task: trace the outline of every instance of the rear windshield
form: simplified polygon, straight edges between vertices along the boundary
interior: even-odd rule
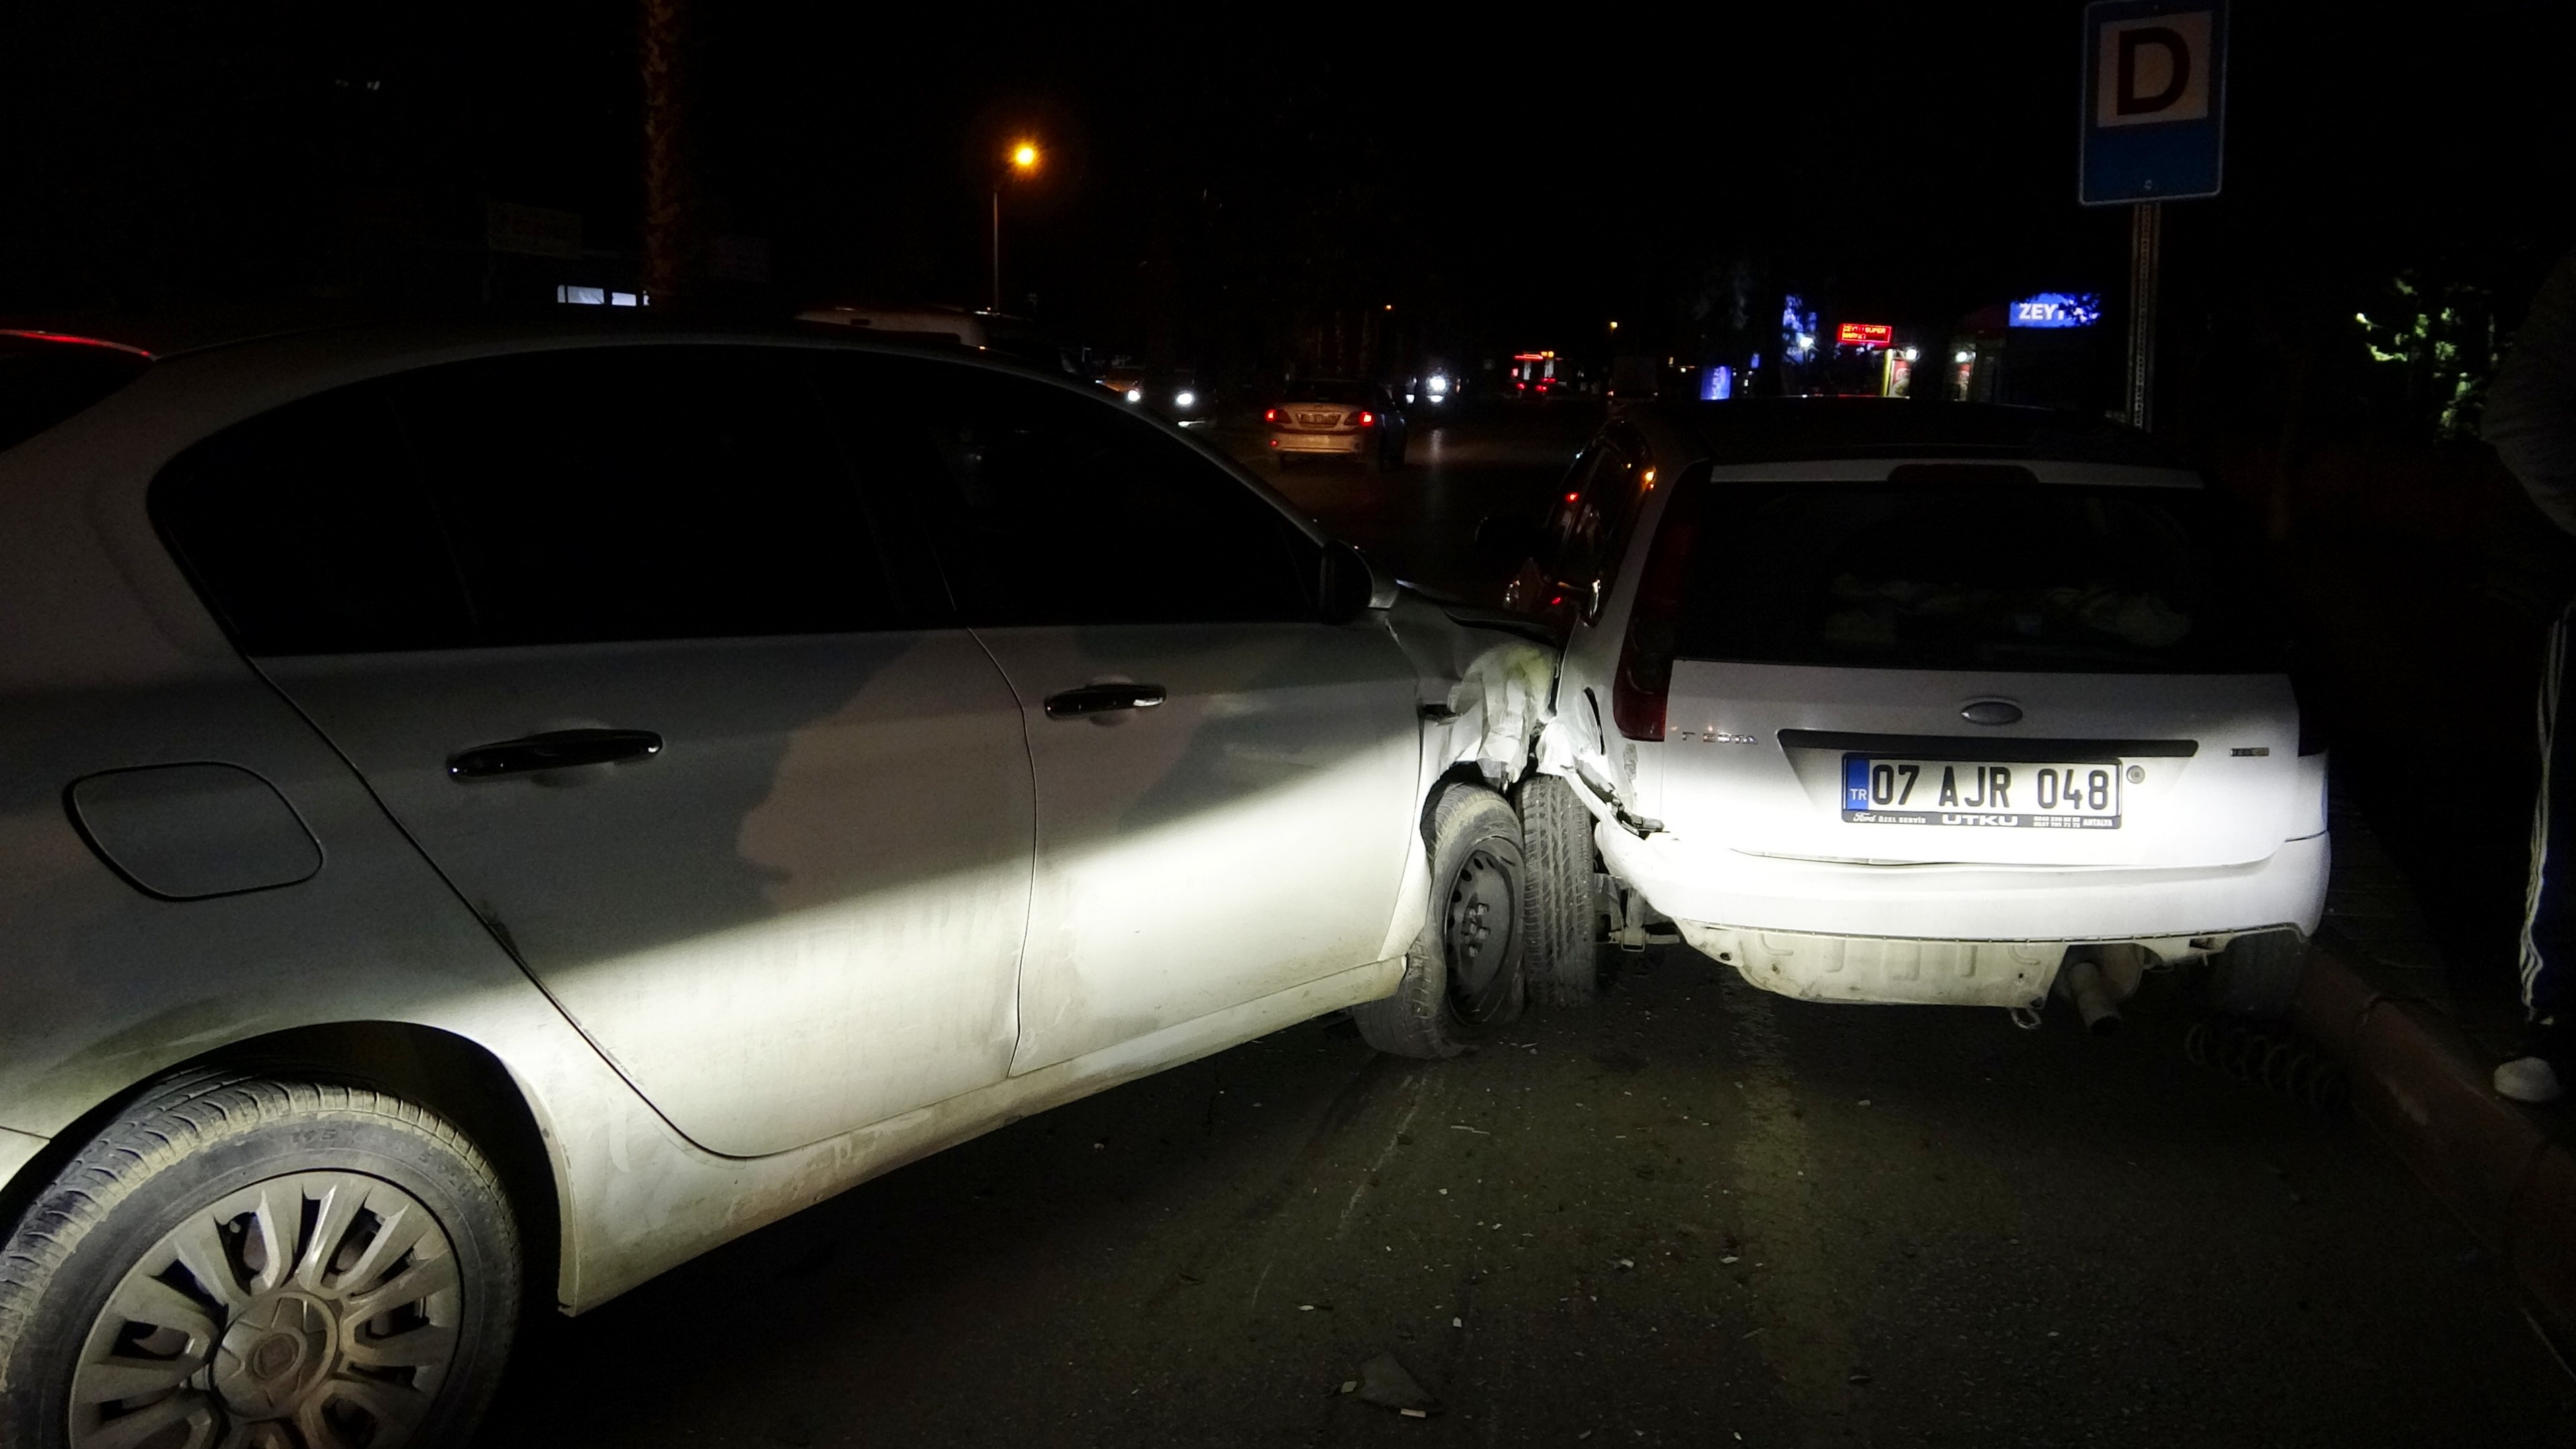
[[[127,384],[149,366],[148,358],[119,348],[79,342],[0,336],[0,450],[8,449],[74,415]]]
[[[2245,550],[2213,498],[2201,490],[2053,485],[1702,484],[1696,491],[1697,538],[1684,587],[1676,653],[1691,659],[1921,669],[2094,672],[2248,672],[2280,668],[2280,642]]]
[[[1316,380],[1289,385],[1284,400],[1293,403],[1319,403],[1359,405],[1368,401],[1364,384],[1348,381]]]

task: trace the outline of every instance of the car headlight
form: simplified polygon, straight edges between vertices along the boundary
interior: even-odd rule
[[[1176,406],[1184,409],[1193,407],[1196,401],[1194,392],[1184,390],[1176,393],[1174,400]]]
[[[1125,401],[1132,404],[1139,403],[1143,400],[1143,394],[1141,390],[1132,388],[1125,391],[1124,396]]]
[[[1427,380],[1426,390],[1433,395],[1445,394],[1449,387],[1449,380],[1444,376],[1436,375]]]

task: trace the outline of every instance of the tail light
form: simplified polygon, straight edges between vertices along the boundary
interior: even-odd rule
[[[1265,422],[1275,423],[1278,419],[1278,410],[1275,408],[1265,409],[1264,418]]]
[[[1668,502],[1646,564],[1624,638],[1612,689],[1613,717],[1620,734],[1632,740],[1657,741],[1664,739],[1671,668],[1697,526],[1694,489],[1680,489]]]
[[[1362,411],[1357,416],[1356,425],[1363,428],[1374,426],[1376,422],[1375,414],[1368,411]]]

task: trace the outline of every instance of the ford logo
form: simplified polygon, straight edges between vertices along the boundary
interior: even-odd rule
[[[1971,723],[1983,726],[2000,726],[2018,723],[2023,717],[2023,712],[2016,704],[1998,698],[1972,701],[1963,706],[1959,712],[1961,717]]]

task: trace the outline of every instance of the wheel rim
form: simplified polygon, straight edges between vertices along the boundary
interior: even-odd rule
[[[1500,840],[1488,840],[1471,849],[1452,881],[1447,895],[1443,937],[1449,997],[1460,1019],[1476,1024],[1488,1020],[1507,998],[1516,966],[1521,896],[1519,854]]]
[[[283,1449],[391,1449],[414,1436],[453,1361],[463,1292],[450,1240],[424,1204],[381,1178],[327,1170],[276,1177],[245,1187],[197,1210],[128,1267],[92,1326],[71,1382],[71,1442],[75,1449],[197,1449],[215,1445]]]

